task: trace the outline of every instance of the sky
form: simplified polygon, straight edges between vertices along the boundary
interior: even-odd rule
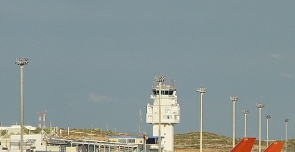
[[[262,139],[266,139],[266,115],[271,115],[269,122],[269,139],[284,139],[286,127],[284,120],[289,118],[288,127],[288,138],[295,138],[295,117],[294,113],[295,101],[295,50],[295,1],[263,1],[179,1],[175,0],[165,1],[36,1],[2,1],[0,5],[0,68],[1,72],[0,81],[0,120],[3,126],[9,126],[20,122],[20,73],[19,66],[15,64],[16,57],[29,58],[29,64],[24,67],[24,124],[38,126],[38,112],[46,110],[46,125],[64,128],[98,128],[133,133],[139,132],[140,116],[141,110],[143,130],[148,134],[152,134],[152,125],[145,123],[146,104],[153,102],[150,98],[154,75],[166,75],[166,82],[175,80],[180,108],[180,123],[175,125],[175,133],[199,132],[200,128],[200,94],[196,92],[196,88],[203,87],[208,88],[203,99],[203,131],[210,132],[232,137],[232,103],[229,96],[238,96],[239,100],[235,103],[236,119],[236,137],[244,137],[244,115],[241,110],[249,110],[247,117],[247,136],[253,136],[258,138],[258,126],[259,114],[255,103],[261,103],[265,105],[261,115],[261,123]]]

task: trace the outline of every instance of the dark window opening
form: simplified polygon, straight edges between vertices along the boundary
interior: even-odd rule
[[[173,92],[175,91],[163,90],[161,91],[161,95],[173,95]],[[159,90],[153,90],[153,95],[159,95]]]

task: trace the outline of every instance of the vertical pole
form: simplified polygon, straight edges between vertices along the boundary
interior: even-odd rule
[[[146,140],[144,140],[144,152],[146,152]]]
[[[267,121],[266,124],[266,136],[267,148],[269,144],[268,141],[268,118],[265,120]]]
[[[261,152],[261,108],[259,108],[259,152]]]
[[[0,136],[2,140],[2,121],[1,123],[1,127]]]
[[[47,111],[43,112],[43,128],[46,128],[46,112]]]
[[[21,128],[20,133],[21,133],[20,140],[20,152],[23,152],[23,133],[24,125],[23,127],[24,123],[24,111],[23,96],[23,67],[24,69],[23,65],[20,65],[20,116],[21,120],[20,120],[21,125],[20,130]]]
[[[200,152],[202,152],[202,146],[203,144],[202,139],[203,133],[202,135],[203,130],[202,132],[203,128],[202,130],[203,122],[203,107],[202,109],[203,105],[202,107],[203,100],[202,102],[203,97],[203,93],[201,91],[200,96]]]
[[[202,141],[203,137],[203,128],[202,130],[203,124],[203,98],[204,92],[205,94],[207,90],[205,89],[207,88],[201,88],[197,89],[197,92],[201,93],[200,94],[200,152],[202,152],[203,146],[203,139]]]
[[[144,134],[144,140],[143,138],[144,142],[144,152],[146,152],[146,142],[147,138],[146,140],[146,134]]]
[[[266,136],[267,148],[269,144],[269,137],[268,139],[269,131],[269,119],[272,117],[269,115],[264,116],[266,117]]]
[[[232,113],[233,111],[232,120],[232,136],[233,134],[232,141],[233,146],[232,144],[233,149],[235,146],[235,102],[238,101],[238,97],[234,96],[230,96],[230,100],[233,102]]]
[[[29,63],[27,58],[17,58],[15,63],[20,66],[20,125],[21,123],[20,128],[20,152],[23,152],[23,140],[24,118],[24,109],[23,92],[23,71],[24,65],[28,64]]]
[[[162,84],[160,80],[159,85],[159,107],[158,105],[159,109],[158,108],[159,112],[159,126],[158,141],[158,152],[161,152],[161,86]]]
[[[285,148],[286,146],[285,150],[286,148],[286,152],[288,151],[287,148],[287,141],[288,143],[287,138],[287,121],[286,123],[286,130],[285,128],[286,132],[286,139],[285,140],[286,144]]]
[[[246,125],[247,119],[246,121],[247,117],[247,115],[248,114],[244,113],[244,137],[246,137],[246,126],[247,124]]]
[[[70,134],[70,130],[68,126],[67,128],[67,136],[71,135]]]
[[[289,120],[290,119],[285,119],[285,152],[289,151],[287,150],[288,146],[287,141],[288,143],[287,138],[287,124]]]
[[[264,104],[256,104],[257,109],[258,107],[259,113],[259,119],[258,117],[259,123],[257,124],[259,124],[258,126],[259,130],[258,128],[259,140],[259,152],[261,152],[261,111],[264,106]]]
[[[140,115],[139,128],[139,134],[143,133],[142,132],[141,129],[142,131],[141,127],[142,123],[141,125],[142,121],[141,110],[140,111]]]
[[[96,152],[96,143],[94,143],[93,146],[93,152]],[[119,149],[120,149],[120,148],[119,147]]]
[[[233,108],[232,106],[233,114],[233,119],[232,117],[233,125],[232,123],[233,127],[232,125],[233,130],[232,135],[233,133],[233,140],[232,138],[233,147],[235,147],[235,101],[233,101]]]

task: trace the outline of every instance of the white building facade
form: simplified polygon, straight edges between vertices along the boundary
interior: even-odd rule
[[[159,133],[161,133],[160,137],[164,137],[161,140],[161,144],[163,148],[163,151],[168,152],[173,152],[174,150],[174,125],[179,123],[180,119],[180,107],[177,101],[176,89],[174,83],[175,82],[167,83],[165,81],[165,77],[163,78],[161,82],[157,81],[154,82],[152,90],[153,94],[151,96],[152,101],[153,99],[153,104],[148,104],[147,107],[146,119],[146,123],[154,125],[153,126],[153,136],[159,136]],[[160,113],[160,118],[159,115],[159,111]]]

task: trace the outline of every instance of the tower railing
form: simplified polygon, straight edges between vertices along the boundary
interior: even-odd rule
[[[175,86],[175,84],[173,83],[167,83],[163,82],[161,86],[161,89],[176,89]],[[154,83],[153,85],[153,89],[155,89],[159,88],[159,84],[158,83]]]

